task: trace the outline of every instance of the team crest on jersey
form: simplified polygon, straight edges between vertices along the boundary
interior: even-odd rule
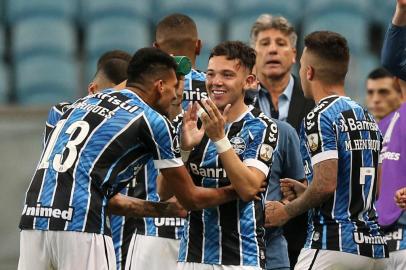
[[[262,160],[267,161],[271,160],[273,153],[273,147],[267,144],[262,144],[260,150],[260,156]]]
[[[313,152],[317,150],[319,145],[319,137],[317,133],[313,133],[309,135],[308,136],[308,144],[311,151]]]
[[[234,151],[239,155],[243,153],[245,153],[244,152],[246,148],[246,144],[244,140],[240,137],[234,137],[230,139],[230,142],[233,147]]]

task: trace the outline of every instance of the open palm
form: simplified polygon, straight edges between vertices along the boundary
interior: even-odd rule
[[[205,131],[203,127],[199,129],[197,125],[197,119],[198,121],[197,112],[197,108],[196,104],[192,106],[190,104],[188,108],[188,109],[185,113],[183,120],[181,136],[181,149],[186,150],[192,150],[194,146],[198,145],[201,141],[204,135]]]

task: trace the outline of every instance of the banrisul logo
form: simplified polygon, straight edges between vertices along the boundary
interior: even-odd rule
[[[239,155],[243,153],[244,153],[245,149],[246,149],[246,145],[244,140],[240,137],[234,137],[230,139],[230,142],[233,147],[234,151]]]
[[[37,217],[52,218],[62,219],[67,221],[71,221],[72,220],[73,212],[74,208],[70,207],[66,210],[63,210],[46,206],[42,206],[38,203],[36,206],[32,206],[32,207],[25,205],[23,210],[22,215],[29,216]]]

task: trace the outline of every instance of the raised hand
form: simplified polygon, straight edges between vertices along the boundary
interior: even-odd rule
[[[192,150],[194,146],[198,145],[202,139],[204,135],[204,127],[198,128],[197,123],[198,118],[197,117],[197,102],[193,105],[189,104],[188,108],[184,115],[181,134],[181,149],[187,151]]]
[[[222,115],[214,103],[210,99],[201,100],[204,107],[205,112],[202,113],[200,117],[202,121],[205,131],[207,135],[211,140],[215,142],[224,138],[225,136],[225,124],[227,121],[227,116],[229,109],[231,105],[227,105]]]
[[[406,188],[402,188],[396,191],[394,199],[396,203],[401,209],[406,210]]]
[[[286,200],[291,201],[303,194],[307,187],[306,185],[294,179],[286,178],[280,180],[280,186],[283,197],[283,200]]]
[[[276,201],[267,201],[265,205],[265,227],[279,227],[285,224],[290,218],[288,214],[285,209],[284,205],[280,202]]]

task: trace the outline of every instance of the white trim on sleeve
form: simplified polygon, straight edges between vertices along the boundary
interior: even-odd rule
[[[312,166],[316,165],[316,164],[325,160],[332,159],[338,159],[338,151],[336,150],[329,150],[317,154],[311,158]]]
[[[246,159],[242,162],[248,167],[254,167],[263,172],[265,176],[266,177],[267,177],[270,169],[271,168],[264,163],[256,159]]]
[[[156,169],[161,169],[170,168],[179,167],[183,165],[185,165],[184,164],[181,158],[174,158],[174,159],[156,160],[154,160],[154,164]]]

